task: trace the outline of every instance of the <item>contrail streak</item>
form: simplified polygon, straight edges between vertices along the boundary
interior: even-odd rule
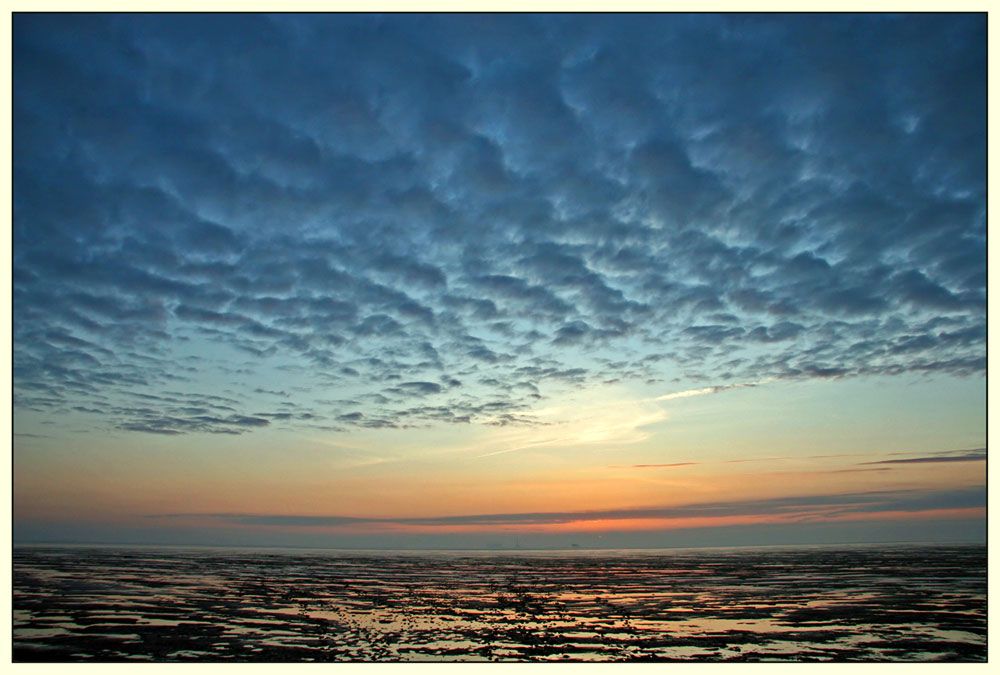
[[[492,452],[476,456],[478,458],[487,457],[530,448],[559,442],[572,439],[572,437],[566,437],[564,438],[555,438],[510,448]]]

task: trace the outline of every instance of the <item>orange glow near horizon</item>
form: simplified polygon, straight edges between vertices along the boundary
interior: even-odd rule
[[[352,523],[334,526],[280,526],[281,530],[300,533],[349,534],[522,534],[599,533],[627,531],[666,531],[686,529],[813,522],[841,522],[895,520],[942,520],[964,518],[986,518],[986,509],[981,507],[949,509],[935,509],[920,511],[881,511],[850,513],[831,513],[829,509],[780,514],[740,515],[718,517],[585,519],[562,523],[511,524],[427,525],[387,522]],[[247,525],[246,527],[263,531],[279,529],[277,525]],[[212,518],[206,517],[198,520],[209,522]]]

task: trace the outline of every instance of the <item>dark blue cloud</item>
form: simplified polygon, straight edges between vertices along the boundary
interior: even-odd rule
[[[685,377],[754,381],[767,377],[827,377],[929,373],[981,376],[985,373],[986,15],[86,15],[19,14],[13,18],[13,289],[15,406],[53,415],[81,408],[110,430],[245,432],[276,390],[286,391],[305,417],[266,418],[274,423],[379,426],[465,421],[519,423],[523,404],[562,384]],[[194,416],[142,398],[176,385],[189,397],[215,388],[240,403]],[[369,407],[320,403],[332,386]]]

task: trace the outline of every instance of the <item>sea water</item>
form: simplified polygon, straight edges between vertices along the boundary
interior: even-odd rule
[[[148,547],[16,546],[13,553],[13,661],[282,661],[912,661],[986,661],[986,548],[982,546],[868,546],[601,551],[349,551]]]

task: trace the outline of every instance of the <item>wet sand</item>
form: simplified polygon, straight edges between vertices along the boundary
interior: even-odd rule
[[[981,546],[889,547],[511,553],[379,553],[41,547],[15,547],[13,559],[13,661],[262,661],[948,661],[986,661],[986,548]]]

